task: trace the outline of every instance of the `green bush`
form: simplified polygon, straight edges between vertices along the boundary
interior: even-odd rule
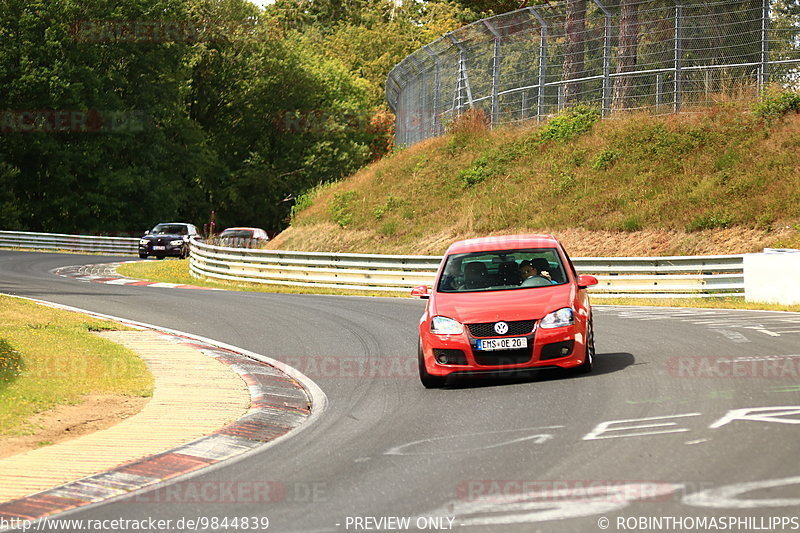
[[[595,170],[605,170],[611,167],[616,161],[620,154],[616,150],[607,149],[598,154],[595,158],[592,164],[592,168]]]
[[[403,205],[403,201],[392,195],[388,195],[384,204],[374,208],[373,213],[377,221],[378,220],[382,219],[384,215],[388,212],[392,211]]]
[[[768,89],[763,92],[760,100],[753,105],[753,112],[758,116],[766,120],[771,121],[784,116],[790,112],[800,112],[800,92],[790,90],[774,89]]]
[[[356,197],[356,191],[336,192],[329,203],[329,211],[332,221],[334,222],[343,228],[349,225],[352,220],[352,213],[350,209],[352,202]]]
[[[629,217],[623,221],[622,226],[623,231],[628,232],[634,232],[639,231],[643,228],[643,224],[639,216],[634,215],[634,216]]]
[[[686,230],[690,232],[720,228],[727,228],[731,226],[733,222],[733,216],[726,213],[714,213],[706,215],[700,215],[696,217],[687,225]]]
[[[576,184],[576,179],[574,175],[568,172],[559,172],[558,175],[551,179],[551,184],[553,191],[558,194],[563,194],[568,192]]]
[[[596,122],[600,121],[601,113],[597,108],[581,104],[569,108],[552,118],[541,130],[540,135],[543,140],[569,141],[590,130]]]
[[[315,186],[305,191],[297,196],[293,205],[290,211],[290,219],[292,224],[294,224],[299,213],[313,204],[314,200],[322,190],[331,185],[331,183],[320,183]]]
[[[484,181],[491,175],[489,167],[488,155],[483,155],[476,160],[471,168],[463,170],[458,174],[458,178],[460,181],[463,188],[469,188]]]

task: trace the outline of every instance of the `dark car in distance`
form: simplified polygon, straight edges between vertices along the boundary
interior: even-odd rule
[[[197,229],[194,225],[186,223],[162,223],[157,225],[140,239],[138,249],[139,257],[144,259],[151,255],[155,256],[158,259],[162,259],[167,256],[177,257],[182,259],[188,257],[189,253],[189,240],[193,237],[197,237],[198,233]]]
[[[232,227],[224,230],[219,236],[218,240],[220,246],[238,248],[263,248],[269,240],[269,238],[265,230],[260,228],[246,227]]]

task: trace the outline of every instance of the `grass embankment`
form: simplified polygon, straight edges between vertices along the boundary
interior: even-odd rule
[[[47,307],[23,300],[0,295],[0,435],[22,435],[36,432],[37,428],[25,421],[33,415],[60,405],[78,404],[85,394],[109,394],[145,397],[153,395],[153,379],[144,362],[128,349],[92,334],[96,330],[126,329],[118,324]]]
[[[767,247],[800,247],[800,116],[791,108],[789,114],[752,113],[740,105],[722,104],[714,108],[687,114],[656,117],[646,114],[625,115],[597,122],[597,112],[583,108],[550,120],[547,124],[489,131],[474,124],[458,125],[457,132],[420,143],[369,166],[344,181],[319,188],[298,200],[290,228],[273,241],[270,247],[296,250],[426,254],[440,254],[454,240],[482,235],[534,232],[556,233],[573,256],[683,255],[752,252]]]

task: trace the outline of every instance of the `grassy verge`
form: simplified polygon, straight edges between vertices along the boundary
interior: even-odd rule
[[[699,308],[721,309],[762,310],[800,312],[800,305],[790,305],[770,304],[746,302],[743,297],[722,297],[720,298],[699,298],[695,299],[683,298],[653,298],[649,299],[643,298],[639,299],[625,298],[593,298],[591,302],[595,305],[615,305],[638,306]]]
[[[244,284],[205,282],[192,277],[189,273],[188,260],[175,260],[171,261],[129,263],[121,266],[117,269],[120,274],[133,278],[160,282],[188,284],[233,290],[283,293],[330,294],[339,294],[386,297],[388,294],[363,291],[345,291],[321,288],[301,287],[263,286],[255,284]],[[800,312],[800,305],[761,304],[746,302],[740,297],[726,297],[722,298],[674,299],[593,298],[594,305],[664,306],[670,307],[713,308],[730,309],[787,311]],[[391,296],[405,297],[404,293],[398,293]]]
[[[94,335],[93,331],[124,329],[121,325],[69,312],[49,308],[30,302],[0,295],[0,435],[17,435],[30,433],[36,429],[26,425],[26,419],[35,414],[59,405],[78,403],[84,394],[117,394],[146,397],[152,395],[153,379],[144,362],[128,349]]]
[[[387,293],[375,291],[367,291],[278,285],[250,283],[238,283],[223,281],[206,281],[191,276],[189,268],[189,260],[143,261],[123,264],[116,269],[120,275],[136,279],[158,282],[182,284],[227,290],[295,294],[324,294],[381,297],[402,296],[402,293]]]

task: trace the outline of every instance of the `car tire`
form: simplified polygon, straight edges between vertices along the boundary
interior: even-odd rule
[[[440,388],[444,386],[446,378],[429,374],[425,365],[424,357],[421,342],[421,338],[418,344],[418,359],[420,380],[424,387],[428,389],[436,388]]]
[[[593,362],[595,354],[593,320],[590,318],[587,325],[586,342],[586,350],[584,362],[582,364],[575,368],[576,373],[581,374],[586,374],[591,372],[593,367]]]
[[[138,254],[140,259],[146,259],[148,258],[148,254],[144,253],[140,253]]]

